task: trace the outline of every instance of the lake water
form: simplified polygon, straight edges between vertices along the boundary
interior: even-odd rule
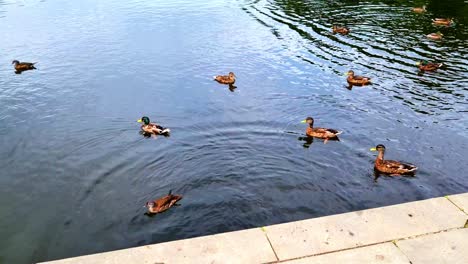
[[[216,0],[192,1],[131,0],[125,1],[97,0],[0,0],[0,263],[30,263],[272,224],[400,203],[468,191],[468,58],[467,4],[462,1],[428,1],[428,13],[420,15],[412,13],[409,9],[424,2],[390,1],[334,1]],[[412,162],[420,168],[416,177],[381,177],[374,180],[373,165],[375,154],[368,149],[380,143],[386,145],[388,158]],[[307,116],[314,116],[316,125],[344,130],[339,142],[303,141],[305,126],[299,122]],[[181,205],[154,217],[145,216],[145,201],[165,195],[170,189],[184,196]],[[137,121],[143,114],[172,129],[171,137],[146,138],[140,135]],[[373,78],[374,85],[347,90],[345,72],[351,70]],[[420,58],[442,62],[447,66],[434,73],[419,74],[415,64]],[[236,72],[238,88],[233,91],[213,81],[211,76]],[[38,62],[37,70],[15,75],[10,63],[14,59]],[[430,21],[433,17],[454,17],[458,24],[451,28],[435,28]],[[331,35],[332,23],[347,25],[353,30],[348,36]],[[442,41],[429,41],[424,35],[439,30],[446,35]]]

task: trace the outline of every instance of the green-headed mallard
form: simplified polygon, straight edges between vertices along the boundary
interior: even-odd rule
[[[300,122],[309,124],[306,130],[306,134],[307,136],[319,138],[324,139],[324,144],[326,144],[327,143],[329,139],[338,139],[338,135],[342,133],[342,131],[334,130],[336,129],[313,127],[314,123],[314,119],[312,117],[308,117],[304,120]]]
[[[172,195],[172,191],[169,191],[168,195],[165,196],[155,200],[147,202],[145,206],[147,207],[148,213],[153,214],[161,213],[165,211],[174,205],[180,200],[183,198],[181,195]]]
[[[455,26],[455,22],[454,22],[453,18],[436,18],[432,20],[433,24],[437,26],[447,26],[445,27]]]
[[[390,174],[391,176],[408,175],[413,175],[418,168],[414,165],[407,163],[397,161],[389,160],[384,160],[385,146],[380,144],[373,148],[369,149],[372,151],[378,151],[378,155],[375,161],[375,169],[381,173]]]
[[[145,132],[146,133],[157,135],[160,135],[169,134],[171,129],[165,128],[154,123],[150,123],[150,119],[147,117],[145,116],[140,119],[136,122],[143,123],[141,126],[141,130]]]
[[[434,40],[440,40],[442,39],[444,35],[440,32],[436,32],[438,33],[431,33],[425,36],[428,38]]]
[[[348,34],[350,32],[349,28],[345,27],[339,27],[335,25],[333,25],[332,29],[332,33],[334,34],[338,33],[344,35]]]
[[[417,13],[424,13],[428,10],[426,10],[426,5],[421,6],[423,7],[415,7],[411,10],[414,12]]]
[[[359,86],[371,84],[370,83],[371,78],[362,76],[357,76],[353,73],[355,72],[351,70],[347,72],[347,82],[351,85]]]
[[[33,63],[25,62],[20,62],[17,60],[13,60],[12,63],[14,66],[14,70],[15,68],[16,73],[20,73],[24,71],[36,69],[36,67],[34,65],[38,62]]]
[[[435,71],[442,66],[443,66],[443,63],[431,63],[425,60],[421,61],[416,63],[418,64],[416,64],[421,71]]]

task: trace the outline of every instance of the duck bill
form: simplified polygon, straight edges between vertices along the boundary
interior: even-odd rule
[[[375,148],[371,148],[370,151],[377,151],[377,149]]]
[[[302,120],[301,123],[306,123],[308,121],[306,120]]]
[[[139,123],[141,123],[144,122],[140,119],[136,121]]]
[[[416,66],[420,66],[421,64],[421,62],[417,62],[416,65]]]

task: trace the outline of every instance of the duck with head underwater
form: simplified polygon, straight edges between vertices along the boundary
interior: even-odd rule
[[[441,40],[443,37],[445,35],[440,32],[435,32],[437,33],[431,33],[425,36],[428,38],[434,40]]]
[[[375,161],[375,170],[382,173],[387,174],[391,176],[410,175],[414,175],[417,169],[418,169],[415,165],[408,163],[391,160],[384,160],[385,146],[380,144],[373,148],[369,149],[372,151],[378,151],[378,155]]]
[[[442,26],[449,27],[457,25],[453,19],[453,18],[436,18],[432,20],[433,24],[434,25],[438,26]]]
[[[154,123],[151,123],[149,118],[145,116],[144,116],[136,122],[143,123],[141,126],[141,130],[146,133],[154,135],[167,135],[170,133],[170,129],[166,128],[163,127]]]
[[[339,135],[343,132],[334,129],[326,128],[313,127],[314,123],[314,119],[312,117],[308,117],[304,120],[300,122],[308,124],[308,126],[306,130],[306,135],[312,137],[324,139],[324,144],[326,144],[330,139],[333,140],[337,140],[339,141],[338,135]]]
[[[423,7],[415,7],[411,10],[414,12],[417,13],[424,13],[428,10],[426,10],[426,5],[421,6]]]
[[[424,60],[416,63],[420,71],[435,71],[441,67],[442,65],[443,67],[443,63],[433,63],[426,61],[428,60]]]
[[[345,27],[341,27],[334,25],[333,25],[332,29],[332,33],[334,34],[338,33],[343,35],[347,35],[350,31],[349,28]]]
[[[181,195],[174,195],[173,196],[172,191],[169,191],[168,195],[165,196],[155,200],[147,202],[145,206],[147,209],[149,214],[154,214],[161,213],[167,210],[174,205],[183,198]]]

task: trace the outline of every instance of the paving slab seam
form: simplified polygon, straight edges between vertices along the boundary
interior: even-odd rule
[[[279,260],[279,258],[269,238],[266,231],[266,227],[261,227],[260,229],[262,230],[272,250],[275,256],[276,260],[277,261],[270,262],[266,262],[269,263],[277,263]]]
[[[449,196],[443,196],[449,201],[461,211],[466,214],[468,215],[468,212],[465,212],[465,210],[457,205],[457,204],[450,199]]]
[[[383,241],[380,242],[363,245],[342,249],[324,252],[319,253],[310,255],[307,255],[295,258],[285,259],[281,260],[277,257],[278,261],[274,262],[270,262],[264,263],[262,264],[275,263],[280,263],[306,258],[318,256],[330,254],[357,249],[377,245],[388,243],[392,243],[393,244],[398,248],[396,244],[397,241],[412,239],[424,236],[432,235],[440,233],[445,232],[462,229],[466,228],[464,227],[455,227],[457,228],[452,228],[438,231],[434,232],[426,233],[413,236],[406,237]],[[275,254],[276,256],[276,252],[274,250]]]
[[[408,255],[397,245],[397,241],[399,240],[393,240],[392,243],[397,249],[400,252],[404,255],[410,264],[412,264],[412,262]]]

